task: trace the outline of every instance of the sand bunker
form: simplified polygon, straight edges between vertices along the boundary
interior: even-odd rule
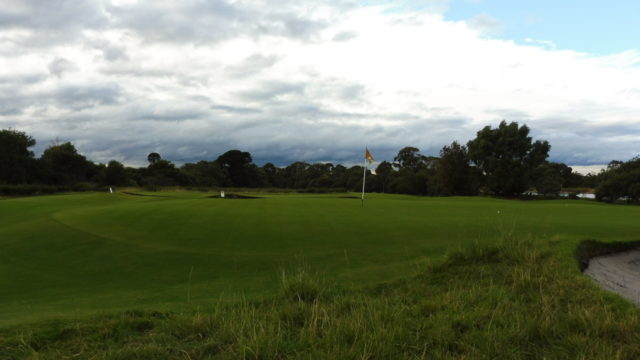
[[[588,268],[583,273],[589,276],[604,289],[615,292],[639,305],[640,303],[640,250],[629,251],[596,257],[590,259]]]

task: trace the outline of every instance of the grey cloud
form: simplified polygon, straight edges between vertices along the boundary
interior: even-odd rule
[[[0,116],[18,115],[23,113],[23,107],[18,104],[10,103],[6,103],[2,100],[6,100],[1,98],[0,99]]]
[[[580,118],[558,118],[532,119],[528,114],[512,109],[495,109],[488,111],[497,114],[493,124],[479,124],[471,118],[458,116],[420,116],[410,113],[345,112],[328,109],[305,95],[309,84],[278,82],[262,84],[263,91],[250,94],[255,104],[251,106],[214,101],[205,96],[192,96],[166,104],[151,100],[128,99],[117,84],[66,87],[52,93],[39,93],[36,98],[21,94],[0,96],[0,119],[4,127],[29,124],[10,120],[31,104],[55,104],[76,112],[62,118],[45,114],[41,119],[31,121],[37,140],[45,143],[56,136],[81,144],[80,150],[95,161],[105,162],[114,159],[133,165],[144,165],[145,155],[152,151],[158,151],[166,158],[179,163],[215,158],[224,151],[234,148],[250,151],[258,163],[270,161],[282,166],[297,160],[313,162],[320,161],[350,164],[360,157],[361,148],[367,144],[379,160],[391,160],[400,148],[411,145],[420,148],[423,154],[436,155],[442,147],[456,140],[464,144],[484,125],[495,126],[503,118],[508,121],[523,120],[531,128],[534,139],[546,139],[552,144],[551,160],[574,164],[605,163],[614,158],[623,159],[637,155],[637,149],[628,141],[616,141],[627,135],[640,133],[640,124],[613,124],[594,126]],[[359,86],[328,81],[325,85],[319,85],[319,92]],[[103,108],[86,116],[81,110],[121,102],[121,106]],[[295,101],[279,101],[281,94],[293,94]],[[385,119],[385,125],[370,125],[368,119]],[[440,109],[442,114],[454,113],[453,109]]]
[[[102,1],[82,2],[72,2],[61,0],[6,0],[0,12],[0,28],[32,28],[49,30],[73,27],[91,28],[107,24],[107,19],[101,9]]]
[[[173,77],[179,75],[179,71],[176,69],[155,68],[147,67],[132,63],[126,63],[124,64],[110,64],[99,68],[99,72],[105,75],[136,77]]]
[[[188,107],[176,108],[178,109],[170,108],[167,109],[160,106],[155,106],[158,108],[150,110],[146,108],[132,115],[130,120],[151,120],[155,122],[159,121],[164,122],[181,122],[183,121],[197,119],[205,117],[208,113],[201,110]]]
[[[582,118],[565,116],[534,119],[527,123],[531,130],[531,134],[534,139],[548,140],[551,145],[550,160],[566,163],[570,165],[582,165],[605,164],[616,158],[627,160],[636,155],[640,152],[635,144],[625,139],[631,134],[640,134],[640,125],[636,124],[623,123],[597,124]]]
[[[238,64],[233,65],[225,68],[225,73],[230,76],[235,78],[239,78],[251,76],[254,76],[258,73],[276,64],[278,60],[278,56],[266,56],[259,54],[253,54],[242,61]]]
[[[65,86],[49,91],[10,88],[6,89],[0,88],[0,115],[6,116],[23,114],[25,109],[29,108],[34,112],[34,116],[45,118],[51,116],[46,112],[50,106],[54,106],[59,109],[78,111],[89,109],[104,105],[113,105],[119,102],[123,96],[123,92],[121,87],[115,84],[105,84],[103,85],[83,85]],[[35,119],[28,122],[36,121]]]
[[[258,162],[272,161],[282,165],[298,160],[352,163],[362,158],[362,147],[367,144],[379,160],[391,160],[401,147],[411,145],[420,148],[424,154],[437,155],[440,148],[456,140],[466,144],[485,124],[455,113],[454,109],[410,105],[406,113],[376,113],[367,104],[369,93],[379,89],[299,70],[299,78],[258,82],[255,78],[273,79],[267,70],[281,60],[264,49],[253,49],[254,54],[231,66],[212,64],[209,69],[170,68],[132,61],[133,54],[115,41],[83,39],[82,30],[117,29],[141,37],[142,42],[170,42],[200,46],[216,52],[216,43],[228,39],[276,36],[312,41],[355,4],[347,1],[283,0],[275,6],[269,1],[188,0],[179,2],[150,1],[119,7],[100,1],[81,3],[62,1],[10,1],[0,12],[0,31],[8,29],[31,29],[25,46],[80,45],[97,55],[94,60],[100,71],[89,80],[64,76],[72,67],[63,53],[46,67],[25,75],[1,75],[0,80],[0,125],[27,130],[37,138],[41,147],[56,136],[77,143],[80,150],[96,161],[105,162],[114,159],[133,165],[144,165],[149,152],[156,151],[176,163],[214,158],[232,147],[250,151]],[[501,120],[527,122],[535,139],[548,139],[552,145],[552,160],[570,163],[600,163],[635,155],[638,141],[631,138],[640,131],[636,123],[598,125],[575,114],[594,114],[604,119],[611,106],[580,103],[569,106],[561,118],[539,119],[517,109],[501,108],[487,110],[486,114],[495,119],[494,126]],[[0,39],[0,54],[12,58],[14,50],[30,53],[32,49],[21,49],[22,38]],[[159,87],[173,100],[160,102],[144,91]],[[314,9],[329,4],[333,7],[331,14],[319,20]],[[358,35],[351,32],[334,34],[333,41],[346,41]],[[62,77],[62,81],[50,79],[55,88],[40,86],[51,74]],[[404,98],[421,102],[423,94],[414,91]],[[231,88],[214,83],[214,79],[232,82]],[[488,27],[491,23],[481,18],[476,25]],[[428,1],[432,5],[446,6],[446,1]],[[59,86],[73,79],[75,86]],[[247,90],[230,94],[230,88]],[[52,54],[36,54],[52,60]],[[5,53],[4,45],[12,47]],[[629,96],[638,90],[630,89]],[[418,17],[406,21],[420,21]]]
[[[484,125],[497,125],[498,120],[493,124],[479,124],[466,117],[422,117],[407,113],[359,113],[337,112],[308,101],[304,103],[285,103],[260,108],[244,107],[224,103],[209,105],[203,97],[175,108],[148,101],[139,102],[136,106],[118,107],[114,112],[102,111],[93,119],[80,114],[66,119],[40,123],[37,140],[47,142],[55,135],[82,144],[79,148],[95,161],[105,162],[114,159],[136,166],[145,165],[145,155],[152,151],[158,151],[166,158],[179,164],[204,159],[214,159],[226,150],[237,148],[251,152],[257,163],[272,162],[282,166],[295,161],[324,162],[351,164],[361,158],[362,147],[367,144],[378,160],[391,160],[400,148],[411,145],[420,148],[424,155],[438,155],[440,149],[455,140],[465,144]],[[636,150],[627,142],[616,142],[614,138],[599,138],[595,131],[620,136],[629,131],[636,133],[640,131],[637,126],[622,128],[614,125],[590,128],[595,133],[590,137],[573,133],[553,119],[534,119],[527,123],[531,129],[533,138],[550,140],[553,147],[551,160],[572,164],[605,163],[614,158],[613,153],[631,157]],[[368,125],[368,118],[385,119],[390,125]],[[77,126],[90,120],[97,125],[90,128]],[[557,125],[547,128],[541,125],[546,121]]]
[[[15,75],[4,75],[0,76],[0,87],[5,87],[26,86],[36,84],[45,80],[48,76],[44,74],[34,73],[33,74]]]
[[[504,120],[508,122],[516,121],[520,124],[528,123],[532,119],[531,115],[523,111],[515,109],[505,108],[500,109],[489,109],[485,110],[485,113],[495,115],[497,122]]]
[[[273,107],[280,103],[285,99],[288,101],[295,100],[299,106],[307,106],[314,103],[314,99],[323,99],[321,100],[333,99],[342,102],[356,103],[365,101],[366,87],[356,83],[348,83],[335,79],[322,80],[318,79],[312,82],[295,82],[295,83],[280,81],[265,81],[257,84],[255,89],[240,92],[235,94],[241,101],[257,102]],[[307,113],[304,109],[299,109],[300,112]]]
[[[355,38],[359,35],[356,32],[346,31],[336,34],[333,38],[333,41],[341,42],[343,41],[347,41]]]
[[[0,88],[0,116],[13,116],[23,114],[25,109],[33,104],[37,102],[37,100],[30,96],[21,93],[20,90],[17,91],[11,86]]]
[[[268,33],[306,40],[312,40],[314,36],[329,25],[327,22],[307,19],[302,18],[284,13],[286,14],[278,14],[272,17],[269,22],[261,26],[262,29],[266,29]]]
[[[48,68],[51,74],[55,75],[55,76],[59,77],[65,72],[73,70],[77,67],[72,63],[66,59],[62,58],[56,58],[49,64]]]
[[[489,35],[494,35],[499,34],[502,30],[502,24],[496,19],[486,14],[480,14],[473,17],[467,21],[468,25],[484,34]]]
[[[271,82],[262,82],[255,87],[258,89],[246,91],[238,93],[237,96],[241,99],[254,102],[258,101],[262,102],[267,101],[276,101],[280,97],[287,95],[303,95],[305,90],[305,85],[301,83]]]
[[[58,0],[6,0],[0,10],[0,29],[24,29],[33,31],[22,43],[22,45],[43,47],[71,41],[80,38],[83,29],[100,29],[108,26],[109,21],[102,9],[102,1],[79,2]]]
[[[105,6],[107,12],[113,17],[113,27],[132,30],[141,35],[146,41],[157,42],[186,42],[201,45],[215,43],[237,37],[242,34],[253,37],[271,35],[310,40],[331,24],[327,21],[314,19],[310,10],[323,4],[323,2],[305,2],[305,7],[299,7],[299,3],[283,1],[276,6],[269,4],[234,2],[219,0],[187,0],[174,3],[169,6],[163,2],[145,2],[121,7],[110,5]],[[347,9],[354,6],[343,1],[335,1],[334,16],[341,16],[339,9]]]
[[[358,103],[366,102],[366,94],[367,88],[363,85],[355,83],[347,83],[340,80],[332,79],[334,80],[316,81],[307,85],[307,88],[309,93],[324,99],[330,98],[341,102]]]
[[[104,59],[110,62],[114,62],[122,60],[127,60],[128,56],[125,47],[115,44],[110,41],[104,40],[94,40],[86,42],[86,48],[93,48],[97,49],[102,52],[102,55]]]
[[[246,107],[235,106],[223,105],[211,105],[210,107],[212,110],[219,111],[226,113],[237,114],[252,114],[259,113],[262,111],[256,108]]]
[[[169,6],[163,2],[145,2],[123,7],[107,6],[108,12],[114,16],[114,26],[133,30],[139,33],[148,41],[194,42],[199,43],[217,42],[234,36],[243,31],[239,24],[247,21],[248,13],[224,0],[201,1],[195,0],[186,0],[181,2],[173,3]]]
[[[117,6],[106,0],[79,2],[59,0],[5,0],[0,11],[0,29],[21,29],[30,31],[20,39],[0,39],[12,43],[16,48],[15,53],[20,48],[47,47],[84,40],[83,30],[121,29],[138,34],[147,42],[171,42],[207,45],[244,35],[252,37],[271,36],[283,36],[309,41],[334,21],[314,19],[314,9],[324,6],[331,9],[333,18],[341,17],[348,9],[355,7],[355,3],[348,1],[308,1],[303,5],[295,1],[280,1],[277,7],[270,3],[250,2],[233,2],[225,0],[186,0],[178,2],[142,1],[129,5]],[[126,60],[127,56],[124,49],[114,44],[100,48],[106,61]]]
[[[294,161],[329,161],[335,163],[350,163],[360,158],[361,148],[366,144],[375,151],[377,158],[390,160],[402,146],[413,145],[423,149],[423,153],[431,154],[430,149],[434,148],[437,155],[437,146],[424,141],[427,137],[419,131],[412,132],[408,129],[396,128],[401,130],[396,138],[386,126],[370,126],[365,123],[353,124],[337,122],[328,127],[324,121],[334,119],[365,119],[369,116],[401,118],[406,119],[412,116],[401,114],[355,114],[335,112],[314,104],[306,105],[283,105],[267,112],[235,113],[233,121],[227,121],[216,116],[216,112],[200,114],[175,113],[158,116],[159,111],[150,116],[141,116],[134,107],[117,114],[100,113],[101,119],[93,120],[100,128],[90,131],[63,124],[41,124],[39,128],[50,136],[59,136],[62,132],[64,137],[83,144],[80,149],[96,161],[107,162],[112,158],[134,165],[144,165],[145,155],[152,151],[159,151],[165,158],[179,163],[197,161],[203,159],[214,159],[223,152],[232,148],[239,148],[251,152],[258,163],[270,161],[282,166]],[[173,120],[196,117],[197,125],[184,126]],[[434,128],[441,127],[448,119],[422,119],[432,123]],[[83,123],[83,115],[68,120],[68,125]],[[290,121],[299,118],[314,118],[320,121]],[[234,108],[229,105],[219,105],[219,108]],[[152,104],[139,104],[143,109]],[[46,131],[49,125],[56,131]],[[462,119],[457,124],[466,123]]]
[[[55,91],[52,95],[56,102],[64,107],[69,107],[74,110],[81,110],[94,107],[101,105],[112,105],[117,103],[122,94],[122,90],[119,85],[111,84],[106,85],[76,86],[71,86],[63,87]]]
[[[106,60],[113,62],[113,61],[124,60],[128,59],[128,57],[126,53],[126,50],[122,47],[111,46],[107,46],[107,47],[102,48],[103,55]]]

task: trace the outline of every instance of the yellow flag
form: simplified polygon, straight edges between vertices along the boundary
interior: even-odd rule
[[[366,147],[365,152],[365,156],[366,162],[367,160],[369,164],[373,163],[375,160],[371,154]]]

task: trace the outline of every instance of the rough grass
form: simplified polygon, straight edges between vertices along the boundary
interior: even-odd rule
[[[451,252],[441,260],[431,260],[416,265],[414,275],[401,280],[383,283],[360,290],[344,290],[313,274],[305,268],[291,274],[282,273],[280,293],[263,301],[212,302],[206,306],[178,312],[130,311],[76,320],[44,322],[0,330],[0,359],[45,359],[56,358],[93,359],[385,359],[397,358],[418,359],[535,359],[550,358],[629,359],[640,358],[640,311],[629,303],[598,289],[574,267],[569,267],[558,253],[558,241],[535,240],[507,235],[491,245],[473,244]]]

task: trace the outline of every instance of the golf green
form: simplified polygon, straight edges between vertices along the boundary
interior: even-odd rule
[[[132,308],[178,310],[186,306],[196,306],[243,297],[253,298],[271,294],[277,289],[281,276],[301,267],[329,281],[351,288],[377,283],[410,274],[420,260],[442,256],[448,249],[463,247],[474,242],[490,242],[505,233],[558,240],[568,255],[572,253],[578,241],[589,238],[604,241],[640,239],[640,207],[610,205],[584,200],[524,201],[484,198],[439,198],[373,194],[362,205],[359,199],[345,194],[311,195],[259,195],[254,199],[212,199],[211,194],[194,192],[120,193],[93,193],[17,198],[0,200],[0,326],[61,317],[66,318]]]

